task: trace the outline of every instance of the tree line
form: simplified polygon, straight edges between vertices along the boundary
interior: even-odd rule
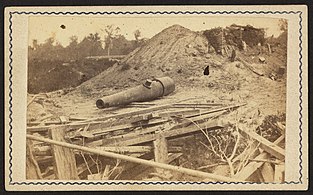
[[[29,61],[36,60],[54,60],[66,62],[67,61],[78,61],[88,56],[123,55],[127,54],[144,43],[145,39],[141,38],[141,33],[138,29],[133,33],[134,37],[134,40],[127,40],[122,34],[121,36],[119,27],[115,27],[114,25],[107,25],[104,29],[100,29],[105,33],[105,37],[101,37],[99,33],[91,33],[87,36],[86,36],[79,42],[77,36],[71,36],[69,45],[65,47],[60,44],[55,38],[51,37],[47,38],[44,43],[39,44],[37,40],[33,40],[31,46],[29,46]]]

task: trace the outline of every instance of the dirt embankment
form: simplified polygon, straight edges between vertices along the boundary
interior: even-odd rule
[[[45,92],[49,92],[58,90],[63,89],[75,87],[86,81],[91,78],[97,75],[111,66],[116,62],[108,59],[102,59],[98,60],[94,59],[86,59],[69,62],[65,62],[60,60],[55,60],[43,59],[45,60],[37,59],[31,59],[28,64],[28,93],[35,94]]]

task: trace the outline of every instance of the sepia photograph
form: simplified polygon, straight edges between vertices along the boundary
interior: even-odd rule
[[[278,16],[272,17],[248,16],[229,16],[223,15],[213,16],[191,15],[103,16],[70,15],[54,16],[46,15],[32,16],[28,18],[27,81],[26,145],[25,168],[26,180],[94,180],[111,181],[118,180],[147,181],[231,182],[270,183],[285,183],[285,151],[287,70],[288,38],[288,20]]]

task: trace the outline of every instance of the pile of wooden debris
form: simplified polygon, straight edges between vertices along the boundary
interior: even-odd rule
[[[26,171],[27,179],[93,180],[143,180],[142,173],[148,174],[153,180],[173,180],[172,173],[179,173],[199,178],[199,181],[211,181],[244,182],[248,181],[261,182],[282,182],[284,178],[284,150],[277,145],[285,139],[283,134],[273,143],[253,131],[248,131],[239,124],[230,124],[225,120],[230,113],[246,104],[229,105],[214,103],[188,103],[180,101],[173,103],[160,105],[152,103],[133,103],[126,106],[135,110],[97,118],[77,118],[61,116],[59,121],[50,121],[45,124],[28,123],[27,132],[27,154]],[[208,139],[206,145],[208,152],[214,153],[221,161],[211,166],[217,166],[221,163],[229,166],[229,175],[220,175],[209,171],[205,172],[205,167],[192,169],[183,167],[179,162],[179,158],[183,155],[183,147],[172,144],[172,140],[184,138],[197,133]],[[222,134],[225,127],[235,127],[230,137],[221,137],[225,140],[233,140],[230,145],[222,146],[221,141],[211,133],[219,130]]]

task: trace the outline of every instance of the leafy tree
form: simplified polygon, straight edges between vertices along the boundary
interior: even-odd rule
[[[138,29],[134,31],[134,35],[136,42],[137,46],[138,45],[140,40],[139,39],[141,36],[141,31]]]
[[[104,29],[100,29],[106,33],[105,42],[105,46],[107,50],[107,55],[110,56],[110,51],[113,47],[113,39],[117,36],[119,35],[120,29],[119,27],[115,27],[114,25],[107,25]]]
[[[280,29],[281,31],[286,32],[288,29],[288,21],[285,19],[279,19],[279,23]]]

